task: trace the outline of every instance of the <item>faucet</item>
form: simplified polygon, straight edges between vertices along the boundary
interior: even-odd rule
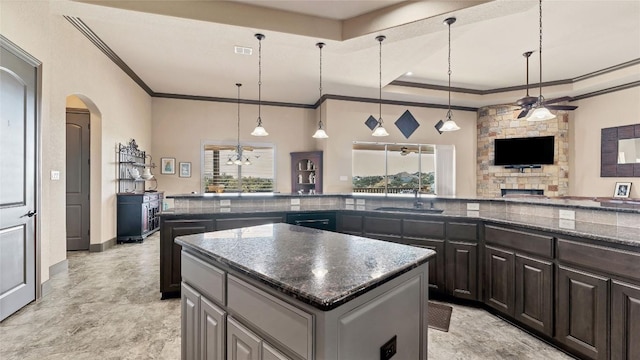
[[[419,200],[419,193],[420,193],[418,189],[415,189],[414,192],[415,201],[414,202],[414,208],[419,209],[421,209],[423,206],[423,202]]]

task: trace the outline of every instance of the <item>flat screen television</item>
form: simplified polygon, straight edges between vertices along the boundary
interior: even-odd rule
[[[495,139],[494,144],[495,156],[494,165],[514,166],[525,165],[535,165],[554,164],[554,136],[545,136],[541,137],[513,138],[499,139]]]

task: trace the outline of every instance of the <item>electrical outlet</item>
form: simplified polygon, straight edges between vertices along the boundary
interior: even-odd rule
[[[220,206],[223,207],[231,206],[231,200],[220,200]]]
[[[293,205],[300,205],[300,199],[298,198],[293,198],[291,199],[290,200],[290,204]]]
[[[480,204],[478,203],[467,203],[467,210],[474,211],[479,211],[480,207]]]
[[[380,348],[380,360],[388,360],[390,359],[396,354],[397,350],[397,337],[395,334],[391,339],[382,346]]]
[[[60,180],[60,171],[54,170],[52,170],[50,176],[51,180]]]

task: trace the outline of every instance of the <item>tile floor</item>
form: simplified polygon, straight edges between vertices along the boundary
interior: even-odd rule
[[[179,299],[160,300],[159,285],[159,234],[155,233],[140,244],[123,244],[102,253],[72,252],[68,253],[69,271],[50,278],[53,290],[43,298],[29,305],[0,323],[0,360],[87,359],[91,360],[114,359],[180,359],[180,314]],[[566,355],[481,309],[455,305],[449,332],[429,330],[429,359],[572,359]]]

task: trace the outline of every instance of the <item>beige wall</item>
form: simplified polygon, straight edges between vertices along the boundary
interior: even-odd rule
[[[39,215],[41,239],[41,282],[49,279],[49,266],[66,260],[65,175],[65,118],[66,100],[69,95],[77,95],[86,103],[92,114],[92,178],[91,197],[92,218],[91,244],[99,244],[114,238],[116,234],[115,217],[115,147],[118,142],[125,142],[134,137],[142,148],[151,148],[151,103],[148,95],[60,15],[52,12],[49,1],[2,1],[2,10],[0,14],[0,33],[42,62],[42,102],[41,121],[42,141],[41,156],[42,188],[41,211]],[[48,175],[52,169],[61,171],[61,181],[50,181]],[[94,139],[94,134],[100,135],[98,139]]]
[[[324,121],[329,138],[325,140],[317,140],[317,148],[324,151],[324,162],[326,170],[324,176],[324,193],[334,193],[351,192],[352,186],[352,147],[353,141],[370,141],[446,145],[453,144],[456,149],[456,196],[475,196],[476,186],[475,172],[476,160],[476,112],[453,111],[453,118],[462,129],[455,132],[439,134],[434,127],[435,123],[446,115],[446,109],[438,109],[389,105],[382,105],[382,116],[385,127],[390,134],[388,137],[378,138],[371,136],[371,131],[364,123],[371,114],[378,118],[379,108],[376,103],[365,103],[335,100],[327,100],[323,113]],[[420,125],[416,131],[407,140],[400,132],[394,123],[406,110],[410,111]],[[341,180],[341,176],[347,176],[346,181]]]
[[[179,162],[192,162],[192,178],[181,178],[177,175],[162,175],[159,168],[152,170],[158,182],[158,190],[165,191],[165,195],[201,192],[201,150],[203,141],[225,142],[235,144],[237,140],[237,104],[230,103],[153,98],[153,119],[152,136],[154,144],[151,153],[154,164],[159,165],[162,157],[176,158],[176,167]],[[264,126],[270,135],[266,137],[256,137],[249,135],[256,124],[258,110],[256,105],[240,104],[240,144],[255,143],[267,143],[276,145],[276,192],[291,193],[290,166],[290,152],[313,150],[314,144],[312,140],[314,117],[314,110],[284,107],[262,106],[261,114]]]
[[[572,144],[570,160],[570,194],[576,196],[592,196],[609,197],[613,196],[615,182],[633,182],[630,195],[631,198],[640,198],[640,183],[637,178],[600,177],[600,133],[602,128],[613,127],[640,123],[640,86],[629,89],[589,98],[572,103],[580,107],[572,113],[570,128],[570,143]]]

